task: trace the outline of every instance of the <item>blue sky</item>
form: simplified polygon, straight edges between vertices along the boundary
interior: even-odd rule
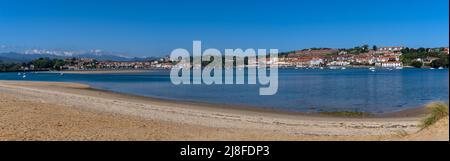
[[[272,1],[254,0],[226,0],[221,1],[177,0],[144,1],[140,0],[62,0],[0,0],[0,44],[27,46],[56,49],[102,49],[110,51],[124,52],[139,56],[158,56],[167,55],[175,48],[191,48],[192,40],[202,40],[204,48],[211,47],[220,49],[229,48],[276,48],[282,51],[314,47],[325,47],[342,48],[365,44],[382,46],[387,45],[403,45],[413,47],[434,47],[449,46],[449,0],[315,0],[293,1],[276,0]]]

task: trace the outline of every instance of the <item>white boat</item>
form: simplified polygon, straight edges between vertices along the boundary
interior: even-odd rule
[[[332,69],[337,69],[337,67],[332,67],[334,66],[328,68]]]
[[[346,67],[342,67],[341,70],[346,70]]]
[[[373,67],[370,67],[369,70],[375,70],[377,68]]]
[[[375,70],[370,70],[373,72],[375,72]]]
[[[22,74],[20,72],[16,75],[20,76]]]
[[[431,68],[429,69],[434,70],[436,68]]]
[[[394,69],[399,69],[399,70],[404,68],[402,67],[397,67]]]
[[[22,77],[22,78],[26,78],[26,77],[25,73]]]
[[[437,68],[441,70],[445,68],[442,67]]]
[[[322,70],[325,68],[321,67],[319,68]]]

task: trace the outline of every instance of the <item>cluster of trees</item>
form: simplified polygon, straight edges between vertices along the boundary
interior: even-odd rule
[[[67,63],[63,60],[59,59],[39,58],[26,63],[9,62],[5,62],[0,60],[0,71],[2,72],[15,71],[23,70],[25,67],[29,67],[32,65],[34,66],[34,70],[59,70]]]
[[[339,49],[342,51],[346,51],[348,54],[352,54],[357,55],[362,53],[366,53],[370,51],[368,50],[378,50],[378,47],[375,45],[371,47],[367,44],[364,44],[364,45],[353,47],[355,48],[343,49]]]
[[[17,71],[21,69],[22,65],[18,63],[8,62],[4,62],[0,60],[0,72],[13,71]]]
[[[29,63],[35,66],[33,67],[36,69],[49,69],[60,70],[62,66],[66,65],[65,64],[65,61],[60,59],[54,59],[44,58],[41,58],[30,61],[32,62]]]
[[[401,51],[402,53],[402,57],[401,55],[400,59],[404,65],[407,65],[419,68],[425,65],[430,66],[435,68],[442,67],[449,67],[449,55],[445,53],[440,50],[436,50],[424,48],[421,48],[415,49],[406,48]],[[428,64],[424,64],[424,60],[434,60]]]

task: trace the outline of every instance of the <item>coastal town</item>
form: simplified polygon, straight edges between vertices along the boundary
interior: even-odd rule
[[[402,51],[407,47],[399,46],[393,46],[389,47],[383,47],[372,49],[367,49],[361,48],[363,52],[359,53],[349,53],[352,51],[327,48],[317,49],[308,49],[285,53],[281,53],[278,60],[270,60],[270,62],[277,62],[280,67],[294,67],[298,68],[323,67],[344,67],[371,66],[387,68],[398,68],[409,65],[401,59],[403,54]],[[67,70],[83,70],[95,68],[96,69],[151,69],[160,68],[167,69],[172,68],[174,64],[174,60],[170,60],[167,56],[158,60],[142,62],[126,62],[104,61],[98,62],[94,59],[76,59],[72,61],[67,65],[63,66],[62,69]],[[422,66],[431,66],[432,62],[440,59],[437,55],[434,57],[431,55],[423,58],[417,58],[412,62],[418,62],[422,64]],[[435,48],[431,49],[425,49],[429,52],[433,52],[447,54],[447,59],[448,61],[449,48]],[[257,65],[258,61],[248,61],[247,66]],[[445,65],[439,66],[440,67],[444,67]]]
[[[366,46],[362,46],[359,51],[353,52],[359,48],[351,50],[323,48],[321,49],[310,49],[291,52],[282,54],[279,61],[279,66],[292,67],[323,67],[327,66],[331,67],[336,66],[372,66],[390,68],[401,67],[409,65],[406,59],[402,59],[403,51],[408,48],[401,46],[382,47],[378,48],[375,46],[371,50]],[[411,61],[415,62],[419,62],[425,65],[430,65],[434,61],[440,59],[437,55],[442,54],[448,55],[449,51],[449,48],[436,48],[432,49],[423,49],[430,53],[435,51],[436,55],[431,54],[424,57],[418,57]]]
[[[346,49],[320,48],[313,48],[280,53],[277,60],[268,60],[268,62],[275,63],[280,67],[285,68],[322,68],[327,67],[333,69],[337,68],[356,67],[366,67],[395,68],[400,69],[404,67],[414,67],[419,68],[423,67],[436,68],[448,68],[449,47],[437,48],[410,48],[403,46],[388,46],[382,47],[363,45],[357,47]],[[73,57],[62,59],[52,59],[43,57],[32,61],[6,65],[0,61],[0,71],[39,70],[67,70],[71,71],[94,70],[138,70],[161,69],[168,69],[176,67],[176,60],[172,60],[168,56],[164,57],[148,59],[136,61],[124,61],[98,60],[94,58]],[[250,59],[244,63],[247,66],[254,66],[258,65],[257,59]]]

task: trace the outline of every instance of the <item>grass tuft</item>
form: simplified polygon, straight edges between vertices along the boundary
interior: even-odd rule
[[[449,115],[449,105],[445,103],[441,102],[436,102],[434,103],[433,103],[426,105],[427,106],[425,107],[431,111],[421,122],[421,127],[422,129],[430,126],[431,125],[432,125],[441,119]]]
[[[403,129],[396,131],[396,135],[400,137],[404,137],[408,136],[408,133]]]

